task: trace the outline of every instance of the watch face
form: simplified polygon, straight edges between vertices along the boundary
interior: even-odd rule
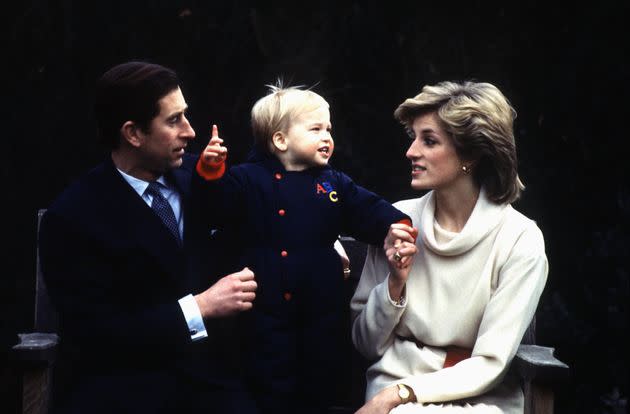
[[[401,398],[401,399],[405,400],[409,398],[410,394],[410,393],[406,386],[402,385],[399,385],[399,389],[398,393]]]

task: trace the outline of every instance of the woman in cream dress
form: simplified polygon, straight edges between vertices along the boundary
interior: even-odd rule
[[[524,187],[518,176],[513,126],[515,111],[500,91],[492,84],[443,82],[433,86],[425,86],[420,94],[403,102],[395,112],[395,117],[409,130],[412,141],[406,155],[411,162],[411,187],[417,190],[432,190],[422,197],[398,202],[396,206],[412,218],[414,228],[397,223],[391,226],[383,249],[370,247],[361,279],[351,303],[354,321],[352,335],[356,348],[373,363],[367,371],[366,403],[357,413],[425,413],[436,412],[523,413],[523,393],[517,380],[505,373],[533,316],[546,281],[548,269],[543,236],[536,223],[515,210],[510,203],[516,200]]]

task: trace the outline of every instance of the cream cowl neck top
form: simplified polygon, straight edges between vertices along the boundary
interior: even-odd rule
[[[522,412],[522,393],[517,384],[502,382],[505,373],[534,314],[547,277],[548,269],[543,236],[536,223],[515,210],[508,204],[499,205],[490,201],[482,189],[470,218],[460,233],[446,232],[434,219],[435,205],[434,195],[431,191],[421,198],[401,201],[394,205],[410,216],[420,233],[416,243],[418,248],[405,289],[406,302],[399,306],[389,297],[388,286],[389,269],[382,248],[370,247],[359,285],[351,302],[351,307],[354,320],[352,334],[354,344],[363,355],[374,362],[367,372],[367,400],[386,387],[400,382],[412,387],[420,403],[439,403],[475,397],[475,401],[490,400],[504,412]],[[472,356],[449,368],[443,368],[447,347],[451,345],[472,349]],[[398,337],[411,338],[415,341],[404,340]]]

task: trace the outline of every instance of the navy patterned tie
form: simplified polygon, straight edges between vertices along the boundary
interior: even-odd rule
[[[181,239],[176,218],[170,204],[162,194],[160,190],[161,183],[156,182],[151,182],[145,192],[153,197],[151,207],[153,210],[160,218],[176,239],[179,245],[181,245]]]

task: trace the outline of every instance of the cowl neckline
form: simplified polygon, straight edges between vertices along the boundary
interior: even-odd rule
[[[432,190],[427,194],[424,208],[421,209],[421,228],[422,237],[425,247],[437,254],[445,256],[453,256],[462,254],[468,251],[484,239],[501,223],[507,212],[512,207],[508,204],[497,204],[489,200],[484,189],[482,187],[477,201],[469,218],[461,232],[454,235],[451,240],[444,243],[439,243],[436,239],[434,226],[435,214],[435,195]]]

